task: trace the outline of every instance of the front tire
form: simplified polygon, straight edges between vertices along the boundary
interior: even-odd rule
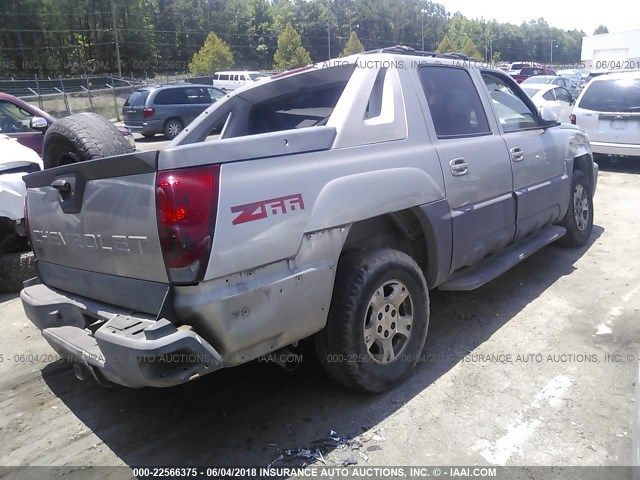
[[[580,170],[574,170],[572,177],[571,194],[568,209],[564,217],[558,224],[566,228],[567,232],[558,242],[561,246],[576,247],[581,246],[587,243],[591,235],[593,224],[594,207],[593,206],[593,193],[588,179],[584,172]]]
[[[327,325],[316,337],[316,348],[320,362],[327,373],[338,382],[352,389],[374,393],[382,392],[391,389],[407,377],[419,359],[425,344],[429,318],[429,304],[428,291],[422,271],[413,259],[400,251],[385,248],[348,253],[340,259]]]

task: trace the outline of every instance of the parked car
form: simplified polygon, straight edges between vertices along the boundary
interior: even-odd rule
[[[570,117],[574,100],[573,96],[563,87],[552,84],[540,83],[542,84],[528,83],[526,81],[521,84],[522,88],[532,100],[537,107],[541,108],[545,107],[550,109],[561,123],[570,123]],[[530,77],[533,78],[540,78],[538,77]]]
[[[521,82],[522,86],[529,84],[549,84],[565,88],[571,95],[573,97],[577,97],[580,91],[576,83],[569,79],[561,76],[543,75],[539,75],[535,76],[532,76],[525,79]]]
[[[213,86],[226,91],[234,90],[245,85],[263,78],[269,78],[268,74],[255,71],[223,71],[221,72],[215,72],[213,79]]]
[[[507,70],[508,74],[513,76],[516,75],[520,74],[521,70],[526,67],[531,67],[532,65],[531,63],[525,62],[514,62],[509,65]]]
[[[532,76],[547,75],[556,76],[556,72],[554,70],[544,67],[526,67],[521,70],[519,74],[512,76],[519,84],[527,78]]]
[[[571,123],[576,124],[588,134],[594,153],[609,156],[640,156],[640,70],[631,72],[611,73],[598,76],[592,79],[585,87],[578,98],[571,117]]]
[[[0,93],[0,133],[16,139],[22,144],[32,149],[42,157],[43,151],[44,134],[47,130],[56,120],[56,118],[14,96],[4,93]],[[131,132],[127,127],[117,127],[120,132],[131,146],[135,149],[135,141]]]
[[[224,96],[225,92],[213,86],[193,84],[182,84],[180,85],[154,86],[144,87],[133,92],[127,99],[122,109],[125,126],[133,131],[141,134],[146,137],[152,137],[161,132],[167,139],[173,139],[192,121],[209,106]]]
[[[389,390],[408,376],[423,352],[429,323],[429,289],[473,291],[552,242],[581,247],[590,240],[598,170],[593,161],[587,136],[575,125],[559,125],[548,108],[539,110],[506,72],[460,61],[460,55],[424,54],[407,47],[393,47],[286,72],[231,93],[207,109],[168,148],[70,165],[26,176],[29,229],[40,276],[20,293],[26,314],[60,356],[75,360],[76,375],[131,387],[168,386],[189,382],[213,371],[257,359],[279,357],[305,338],[314,343],[320,362],[331,377],[350,388],[371,392]],[[208,141],[209,133],[223,123],[221,138]],[[393,64],[420,65],[407,71],[386,67]],[[372,68],[356,68],[363,61]]]
[[[581,89],[584,82],[583,72],[578,69],[564,69],[557,72],[558,75],[566,78],[570,80],[580,89]]]
[[[29,248],[24,218],[24,205],[26,194],[26,187],[23,181],[25,175],[42,170],[43,162],[35,151],[18,142],[17,139],[0,134],[0,292],[16,292],[22,290],[22,282],[36,275],[32,256],[28,252]]]

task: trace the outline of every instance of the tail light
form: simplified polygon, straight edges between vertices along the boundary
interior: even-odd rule
[[[155,108],[145,107],[143,109],[143,118],[148,118],[152,117],[155,112]]]
[[[577,122],[576,116],[575,114],[571,114],[570,117],[570,123],[574,125],[576,125],[576,120]]]
[[[156,182],[156,199],[158,230],[165,264],[171,283],[189,284],[200,281],[204,275],[210,252],[215,223],[219,190],[220,168],[219,164],[210,166],[158,172]]]

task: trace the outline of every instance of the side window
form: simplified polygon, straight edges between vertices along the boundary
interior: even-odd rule
[[[171,105],[188,103],[187,99],[185,95],[185,89],[179,88],[169,88],[171,89],[162,90],[158,92],[155,98],[154,103],[158,105]]]
[[[216,101],[224,96],[224,92],[221,91],[214,88],[208,88],[208,92],[211,103]]]
[[[378,117],[381,113],[382,107],[383,91],[384,81],[387,70],[386,68],[381,68],[377,75],[367,106],[364,117],[365,119]]]
[[[187,88],[183,90],[186,96],[187,103],[192,104],[207,104],[212,103],[208,93],[207,89],[200,87],[195,87],[193,88]]]
[[[219,75],[219,80],[226,81],[230,80],[229,79],[229,75],[227,74],[223,74]]]
[[[530,128],[534,128],[538,127],[537,117],[520,95],[512,87],[499,77],[490,73],[482,73],[483,77],[491,98],[493,106],[503,130],[507,132]]]
[[[427,66],[419,68],[418,73],[425,95],[438,138],[453,138],[463,136],[471,136],[491,133],[483,106],[476,88],[468,72],[462,68],[434,66]]]
[[[555,89],[551,89],[543,95],[543,98],[548,101],[555,101],[556,99],[554,92]]]
[[[32,116],[29,112],[10,102],[6,101],[0,101],[0,133],[6,134],[9,133],[32,132],[33,130],[29,127],[29,123]]]
[[[561,87],[554,89],[556,96],[557,100],[562,101],[569,103],[571,103],[572,99],[572,98],[569,92],[565,89]]]

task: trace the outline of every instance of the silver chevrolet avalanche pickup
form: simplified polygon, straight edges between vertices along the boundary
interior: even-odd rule
[[[593,198],[598,174],[587,137],[577,126],[560,124],[547,109],[539,110],[507,73],[478,65],[461,56],[431,54],[395,46],[287,72],[231,92],[204,112],[164,150],[122,155],[61,166],[26,176],[29,234],[36,258],[38,277],[27,282],[20,295],[27,315],[54,349],[88,377],[132,387],[177,385],[221,368],[242,364],[310,338],[328,375],[348,387],[371,392],[387,391],[408,376],[424,348],[429,322],[429,290],[470,290],[480,287],[551,242],[578,247],[588,242],[593,224]]]

